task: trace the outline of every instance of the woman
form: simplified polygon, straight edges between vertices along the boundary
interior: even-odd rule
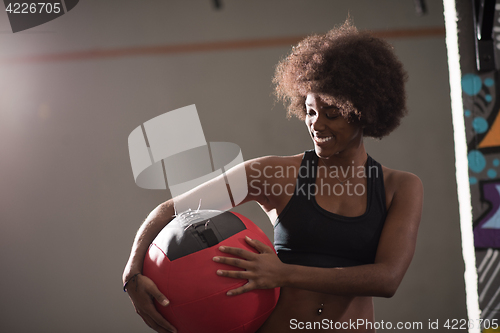
[[[278,255],[270,248],[255,240],[247,239],[248,243],[258,250],[258,254],[235,248],[222,248],[221,252],[236,255],[240,259],[218,256],[214,260],[228,265],[228,270],[216,271],[219,275],[249,281],[244,286],[228,292],[229,297],[258,288],[281,287],[280,299],[274,311],[258,332],[263,333],[288,332],[303,328],[309,331],[334,331],[373,332],[374,311],[372,296],[393,297],[411,261],[414,252],[423,203],[423,186],[416,175],[383,167],[365,152],[363,137],[382,138],[395,129],[406,112],[404,83],[407,76],[388,43],[359,31],[348,22],[324,35],[308,37],[296,46],[288,57],[279,63],[274,80],[278,97],[288,105],[289,115],[295,115],[304,120],[314,144],[314,150],[293,156],[281,157],[271,156],[254,159],[236,167],[230,173],[245,167],[249,192],[244,202],[257,201],[275,224],[275,245]],[[168,307],[167,295],[162,295],[151,280],[141,275],[143,258],[151,241],[174,215],[173,202],[169,200],[156,208],[148,217],[138,232],[123,277],[129,295],[138,313],[148,325],[158,332],[176,331],[154,308],[153,299]],[[232,266],[246,269],[231,271]],[[282,170],[279,177],[272,171]]]

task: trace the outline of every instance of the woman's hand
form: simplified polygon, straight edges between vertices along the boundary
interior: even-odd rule
[[[163,306],[168,306],[169,302],[165,296],[160,292],[156,285],[152,280],[145,276],[139,274],[132,278],[127,284],[126,290],[136,310],[136,313],[140,315],[144,322],[155,331],[161,333],[176,333],[177,331],[168,321],[164,319],[160,313],[155,308],[153,301],[155,299]]]
[[[239,248],[223,246],[219,248],[221,252],[234,255],[243,259],[221,256],[214,257],[213,261],[245,269],[244,271],[238,270],[239,271],[220,270],[216,271],[218,275],[238,279],[247,279],[248,283],[236,289],[228,291],[226,295],[238,295],[256,289],[269,289],[281,286],[284,274],[285,266],[277,256],[272,248],[257,240],[253,240],[246,236],[245,241],[260,253],[256,253]]]

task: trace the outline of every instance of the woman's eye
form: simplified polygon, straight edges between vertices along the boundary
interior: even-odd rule
[[[326,113],[326,118],[329,119],[334,119],[340,116],[339,115],[338,113]]]
[[[309,116],[314,116],[315,114],[316,113],[312,110],[309,110],[305,113]]]

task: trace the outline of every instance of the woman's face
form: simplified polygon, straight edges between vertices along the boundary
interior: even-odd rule
[[[328,104],[322,101],[318,94],[308,93],[306,100],[306,117],[305,122],[307,126],[314,143],[316,154],[322,158],[328,158],[334,155],[343,155],[350,151],[359,148],[362,143],[362,128],[356,123],[349,123],[341,114],[337,107]]]

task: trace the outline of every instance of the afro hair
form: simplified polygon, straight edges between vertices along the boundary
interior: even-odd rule
[[[369,137],[382,138],[399,126],[401,118],[406,114],[406,101],[405,84],[407,76],[402,64],[395,55],[392,47],[389,43],[366,32],[357,30],[348,18],[345,23],[323,35],[314,35],[307,37],[292,49],[291,53],[277,65],[273,81],[277,98],[283,101],[288,110],[288,117],[294,115],[303,120],[306,115],[305,101],[308,93],[318,93],[325,102],[338,107],[342,115],[349,121],[358,122],[363,128],[363,135]]]

